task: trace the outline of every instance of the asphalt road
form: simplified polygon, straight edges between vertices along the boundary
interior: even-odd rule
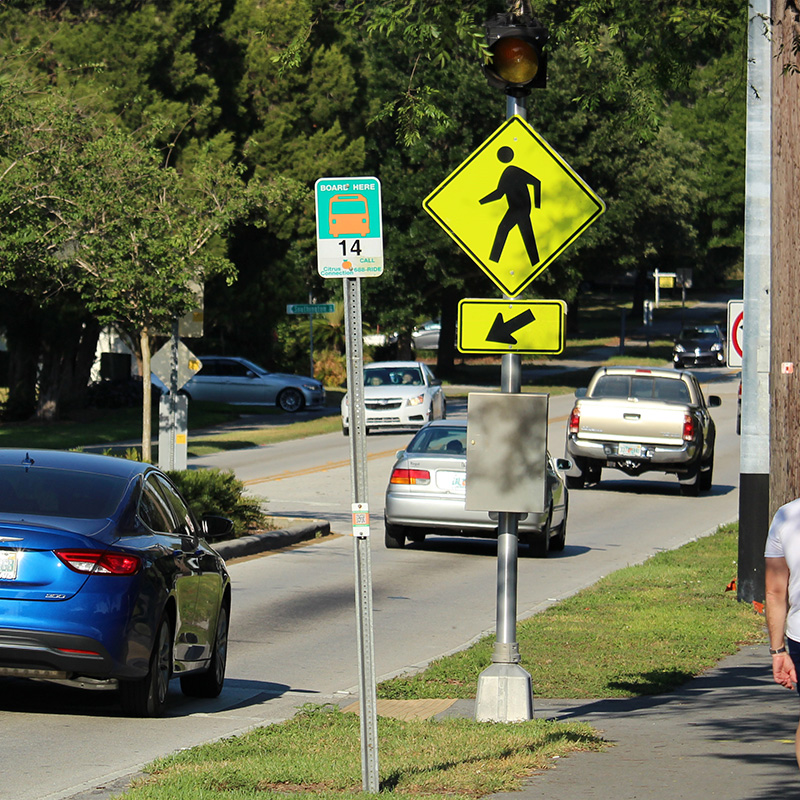
[[[162,720],[133,720],[122,717],[113,695],[88,693],[51,685],[5,680],[0,716],[2,726],[0,798],[11,800],[97,799],[116,780],[124,781],[152,757],[284,718],[305,702],[343,701],[358,683],[354,606],[354,547],[348,532],[351,496],[348,441],[339,433],[198,459],[193,464],[233,468],[253,493],[269,500],[269,511],[279,516],[327,518],[338,537],[231,564],[234,594],[228,678],[222,696],[214,701],[186,700],[173,686],[169,715]],[[723,407],[712,410],[719,429],[713,492],[694,498],[680,496],[677,478],[657,474],[635,479],[607,470],[599,487],[571,493],[567,547],[545,559],[519,559],[519,616],[527,616],[628,564],[638,563],[659,550],[674,548],[738,516],[738,438],[735,434],[736,378],[726,372],[705,371],[700,378],[721,377],[711,391],[723,397]],[[395,452],[409,439],[408,435],[369,436],[369,498],[373,523],[371,543],[376,667],[379,679],[420,666],[439,655],[456,650],[494,627],[496,608],[496,547],[491,541],[429,537],[424,546],[390,551],[383,548],[382,497]],[[571,397],[551,398],[550,449],[560,455]]]

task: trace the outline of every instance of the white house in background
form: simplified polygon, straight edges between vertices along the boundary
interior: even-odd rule
[[[90,375],[90,381],[95,382],[105,379],[119,380],[129,376],[139,376],[139,370],[136,355],[125,339],[113,327],[106,327],[101,332],[99,337],[94,360]]]

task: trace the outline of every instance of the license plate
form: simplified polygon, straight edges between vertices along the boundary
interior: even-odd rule
[[[466,483],[466,474],[463,472],[443,471],[439,471],[437,478],[437,484],[439,488],[447,491],[464,492]]]
[[[18,560],[16,551],[0,551],[0,580],[15,580],[17,576],[17,568]]]
[[[641,445],[637,444],[632,444],[620,443],[618,447],[618,454],[621,455],[636,457],[641,457],[642,451]]]

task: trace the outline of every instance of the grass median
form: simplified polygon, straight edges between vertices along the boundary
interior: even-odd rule
[[[597,699],[669,692],[745,644],[764,640],[763,620],[750,605],[738,603],[726,586],[736,574],[738,525],[731,525],[674,551],[660,553],[643,564],[621,570],[517,625],[523,665],[533,675],[534,691],[538,697]],[[324,800],[353,800],[372,796],[361,792],[359,718],[330,706],[306,706],[291,720],[176,754],[150,764],[148,777],[139,781],[124,795],[129,800],[270,800],[300,793]],[[514,724],[479,723],[470,718],[408,721],[380,717],[378,727],[381,793],[400,799],[435,800],[478,797],[519,788],[524,777],[551,764],[555,758],[579,750],[596,750],[607,745],[585,723],[538,720]],[[408,699],[474,697],[478,675],[490,662],[493,641],[490,637],[463,651],[435,662],[419,674],[382,683],[378,696]]]

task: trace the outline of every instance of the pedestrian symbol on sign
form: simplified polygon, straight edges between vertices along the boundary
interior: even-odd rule
[[[515,116],[508,120],[442,182],[423,202],[424,208],[505,294],[515,297],[604,212],[605,206],[589,187],[566,163],[521,117]]]
[[[529,186],[533,187],[534,196],[533,204],[537,209],[541,207],[541,184],[538,179],[520,167],[509,165],[501,174],[497,188],[479,200],[480,205],[506,198],[508,208],[498,226],[497,231],[489,258],[496,263],[500,261],[509,233],[516,227],[519,231],[526,251],[532,266],[540,261],[531,219],[532,207]],[[503,163],[510,163],[515,156],[512,147],[504,146],[497,151],[497,159]]]

